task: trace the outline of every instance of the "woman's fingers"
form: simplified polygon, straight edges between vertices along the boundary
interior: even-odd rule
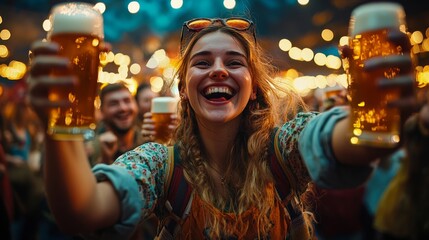
[[[143,130],[150,131],[154,131],[155,127],[154,124],[148,123],[143,123],[142,128]]]
[[[409,75],[402,75],[391,79],[385,78],[379,79],[378,84],[381,90],[382,89],[399,89],[401,94],[401,97],[407,97],[411,96],[412,97],[417,98],[416,93],[416,84],[415,76],[411,74],[407,74]]]
[[[154,136],[156,132],[152,130],[150,130],[146,125],[146,129],[144,126],[144,124],[141,131],[141,132],[143,139],[144,142],[154,141]]]
[[[413,96],[409,96],[407,97],[401,98],[397,100],[393,100],[387,103],[387,105],[388,107],[397,108],[401,109],[405,111],[414,112],[418,111],[422,105],[422,104],[418,102],[416,98]]]
[[[29,89],[30,97],[48,97],[49,91],[52,89],[62,89],[69,90],[73,88],[78,81],[77,77],[69,75],[65,76],[52,77],[45,75],[37,77],[30,75],[28,79],[28,85]]]
[[[388,32],[387,36],[390,42],[391,42],[401,47],[404,52],[409,51],[411,48],[412,47],[410,42],[409,35],[406,34],[406,33],[399,31],[395,31],[393,30]]]
[[[392,79],[384,78],[380,79],[378,82],[378,86],[383,89],[397,88],[397,87],[410,89],[414,89],[414,88],[416,85],[415,77],[412,75],[402,75]]]
[[[152,113],[151,112],[147,112],[143,115],[144,119],[148,119],[152,117]]]
[[[33,56],[44,55],[54,55],[59,53],[60,48],[59,44],[58,44],[54,42],[40,41],[35,41],[31,46],[31,54],[33,54]]]
[[[42,55],[44,56],[39,56],[33,59],[30,69],[30,73],[32,76],[49,75],[61,75],[70,74],[71,70],[70,61],[66,58],[58,56],[48,56]]]
[[[390,68],[397,68],[402,72],[410,72],[413,68],[413,62],[410,55],[409,54],[406,54],[402,55],[394,55],[374,57],[369,59],[365,61],[363,69],[366,71],[371,72],[369,71],[379,70],[383,68],[387,69]]]
[[[38,56],[47,56],[58,55],[60,49],[59,45],[53,42],[41,41],[37,41],[32,44],[28,55],[29,59],[29,66],[33,65],[34,59]]]
[[[28,80],[29,96],[29,101],[35,111],[41,120],[47,125],[49,113],[51,109],[59,107],[67,107],[71,106],[71,102],[66,99],[61,99],[56,96],[59,96],[53,93],[56,92],[64,92],[72,89],[77,79],[72,76],[67,76],[54,78],[48,77],[50,76],[32,77],[31,74]]]
[[[68,107],[71,105],[70,102],[71,101],[63,100],[51,101],[51,100],[44,98],[32,98],[32,105],[37,107],[38,106],[43,106],[43,108],[51,108],[64,107]]]

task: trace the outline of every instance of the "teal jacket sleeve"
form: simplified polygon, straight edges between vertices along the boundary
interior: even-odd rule
[[[104,229],[85,237],[88,239],[128,239],[131,235],[141,218],[141,213],[142,205],[140,200],[138,184],[128,172],[128,171],[120,167],[114,165],[98,164],[94,166],[93,171],[98,181],[103,181],[107,179],[112,183],[120,199],[121,205],[121,214],[120,221],[112,227]]]
[[[93,167],[93,171],[98,181],[103,181],[107,180],[111,182],[115,189],[119,198],[121,206],[121,214],[120,219],[114,226],[104,229],[98,231],[89,235],[83,236],[87,239],[129,239],[140,221],[153,212],[158,199],[162,196],[166,173],[165,174],[168,156],[166,147],[160,144],[152,143],[146,143],[120,156],[112,165],[98,164]]]
[[[299,139],[299,149],[311,177],[316,184],[323,188],[349,188],[358,186],[364,183],[370,176],[375,166],[351,166],[340,163],[335,158],[332,148],[332,135],[333,129],[336,123],[347,116],[348,110],[344,107],[336,107],[328,111],[318,114],[316,117],[312,118],[301,133]]]

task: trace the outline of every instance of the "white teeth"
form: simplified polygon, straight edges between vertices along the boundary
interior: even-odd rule
[[[206,95],[212,94],[215,93],[225,93],[231,95],[232,95],[232,90],[229,88],[225,86],[223,87],[210,87],[206,89],[205,94]]]

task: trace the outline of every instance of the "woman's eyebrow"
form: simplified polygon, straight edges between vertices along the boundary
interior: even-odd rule
[[[199,51],[201,52],[197,52],[191,56],[190,60],[191,60],[196,57],[201,56],[207,56],[213,54],[209,51]],[[240,56],[244,58],[246,58],[246,55],[240,52],[231,50],[232,51],[228,51],[227,50],[226,55],[236,56]]]
[[[201,52],[197,52],[193,54],[190,58],[190,60],[191,60],[196,57],[201,56],[206,56],[211,55],[211,52],[209,51],[199,51]]]

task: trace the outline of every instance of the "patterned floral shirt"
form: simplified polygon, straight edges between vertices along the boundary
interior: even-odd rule
[[[304,191],[310,179],[322,186],[333,187],[351,187],[359,184],[371,174],[372,168],[366,167],[356,170],[356,167],[345,166],[338,163],[333,156],[330,143],[332,130],[335,123],[347,115],[347,112],[339,108],[335,108],[322,114],[310,112],[306,113],[300,113],[293,119],[281,126],[278,138],[283,159],[295,168],[292,172],[297,180],[299,191]],[[110,228],[97,233],[97,237],[107,237],[111,239],[122,239],[132,233],[139,221],[153,211],[159,198],[163,195],[168,158],[168,150],[164,145],[153,143],[146,143],[120,156],[112,165],[98,164],[93,169],[99,182],[106,179],[111,181],[121,199],[122,213],[120,222]]]

